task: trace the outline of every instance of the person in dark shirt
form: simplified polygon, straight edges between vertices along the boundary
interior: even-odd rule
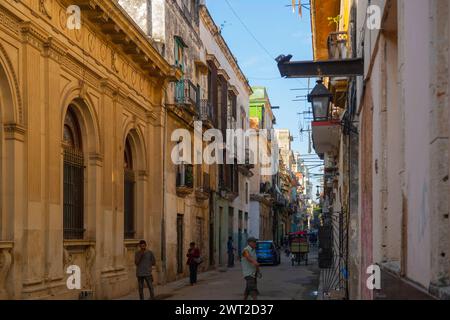
[[[227,244],[228,262],[228,267],[234,267],[234,251],[235,249],[233,245],[233,240],[231,236],[230,235]]]
[[[140,250],[137,251],[135,255],[136,275],[138,280],[138,284],[140,300],[144,300],[144,281],[146,282],[150,292],[150,299],[153,300],[155,299],[154,293],[152,273],[152,268],[156,263],[154,255],[151,250],[147,250],[147,245],[145,240],[141,240],[139,243]]]
[[[188,259],[187,261],[187,265],[189,265],[190,275],[190,283],[192,287],[197,281],[197,271],[199,263],[200,257],[200,250],[195,246],[195,242],[190,242],[190,247],[187,254]]]

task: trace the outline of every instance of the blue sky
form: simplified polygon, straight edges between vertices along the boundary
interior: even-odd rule
[[[308,87],[308,79],[285,79],[281,78],[274,58],[281,54],[293,54],[293,60],[312,60],[312,45],[310,19],[310,11],[304,8],[302,17],[292,11],[292,7],[285,7],[291,4],[290,0],[207,0],[206,4],[217,25],[223,25],[222,34],[252,86],[266,86],[272,105],[281,107],[274,111],[277,121],[276,128],[289,128],[294,139],[292,149],[303,154],[308,154],[308,131],[300,135],[299,128],[301,124],[307,130],[310,121],[297,114],[306,111],[310,107],[304,102],[293,102],[299,96],[307,95],[307,91],[294,91],[290,89]],[[256,41],[241,23],[239,17],[254,36]],[[237,18],[227,3],[228,1],[238,16]],[[310,87],[314,86],[313,78],[310,82]],[[261,48],[256,40],[260,42],[264,48]]]

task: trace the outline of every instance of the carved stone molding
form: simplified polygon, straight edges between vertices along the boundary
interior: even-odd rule
[[[18,21],[15,17],[9,15],[8,13],[0,11],[0,26],[3,27],[14,35],[17,36],[19,35],[19,27],[20,25]]]
[[[22,42],[27,43],[33,46],[42,52],[44,49],[44,45],[48,40],[49,36],[46,31],[41,28],[32,22],[28,21],[23,23],[22,23],[20,28],[22,36]]]
[[[73,257],[71,253],[65,248],[64,247],[63,254],[63,264],[65,270],[73,261]]]
[[[40,12],[46,16],[50,19],[52,18],[50,10],[50,5],[49,0],[39,0],[39,8]]]
[[[23,113],[22,102],[19,84],[17,75],[14,71],[14,68],[12,63],[5,49],[1,43],[0,44],[0,52],[6,60],[7,65],[10,70],[14,83],[15,90],[17,101],[18,107],[17,105],[18,111],[18,121],[23,124]]]
[[[54,38],[50,37],[43,45],[44,49],[44,56],[48,57],[60,63],[64,60],[61,59],[66,56],[68,49],[64,44]]]
[[[119,73],[118,63],[117,60],[118,60],[117,53],[113,51],[111,53],[111,67],[114,72]]]
[[[6,285],[7,278],[12,265],[12,250],[13,244],[10,242],[0,242],[0,298],[6,298],[7,296]]]
[[[92,288],[93,286],[93,278],[95,278],[95,276],[93,273],[95,269],[94,267],[96,254],[95,247],[95,245],[91,245],[86,248],[85,258],[86,256],[86,268],[87,272],[86,277],[86,284],[88,288]]]
[[[116,98],[118,96],[119,92],[118,85],[114,83],[108,79],[104,78],[105,79],[100,80],[100,88],[102,89],[102,93],[106,94],[107,95],[112,98]]]
[[[16,123],[5,123],[4,125],[5,139],[8,140],[15,140],[23,142],[25,137],[26,129],[22,126]]]
[[[99,153],[93,152],[89,154],[89,158],[90,164],[98,166],[102,166],[103,162],[103,155]]]

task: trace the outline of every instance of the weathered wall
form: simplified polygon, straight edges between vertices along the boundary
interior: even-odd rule
[[[362,109],[360,116],[361,123],[359,148],[360,152],[360,189],[359,191],[360,199],[359,203],[360,207],[360,230],[361,241],[360,284],[361,288],[360,290],[362,299],[372,299],[372,292],[367,288],[366,284],[367,276],[366,271],[368,266],[373,264],[373,233],[372,229],[373,219],[373,199],[372,201],[373,189],[372,177],[373,171],[373,158],[372,154],[373,136],[372,130],[373,126],[373,104],[371,98],[371,89],[370,85],[366,87]]]
[[[403,23],[400,27],[402,40],[403,55],[399,58],[402,65],[401,76],[401,85],[404,105],[405,155],[405,184],[404,191],[407,202],[407,226],[408,230],[407,245],[407,257],[406,276],[421,284],[427,288],[430,280],[430,263],[429,256],[423,254],[430,251],[430,211],[428,199],[430,173],[428,168],[430,167],[429,130],[424,124],[429,123],[429,95],[423,93],[428,92],[430,75],[430,66],[429,62],[430,50],[429,44],[430,38],[428,4],[422,1],[415,0],[411,1],[404,1],[401,13],[403,17]]]
[[[8,151],[2,154],[2,227],[1,240],[8,240],[0,245],[1,256],[6,252],[8,269],[2,264],[0,280],[0,297],[20,299],[33,298],[78,298],[79,291],[67,290],[65,268],[72,263],[81,266],[83,290],[93,290],[96,298],[111,298],[126,294],[136,286],[132,257],[137,243],[137,239],[124,239],[123,166],[125,138],[129,133],[134,135],[137,184],[135,217],[138,222],[136,237],[145,237],[152,242],[152,236],[158,234],[158,230],[153,228],[155,218],[153,214],[161,211],[160,193],[156,186],[161,183],[158,158],[154,158],[150,167],[150,154],[161,154],[159,146],[154,144],[152,138],[157,136],[158,115],[161,106],[164,71],[160,80],[151,77],[103,33],[98,31],[92,23],[82,19],[81,30],[67,30],[65,18],[65,9],[58,1],[47,2],[25,1],[19,3],[8,1],[0,4],[0,53],[1,114],[3,147]],[[85,168],[84,235],[82,239],[72,240],[63,239],[63,123],[68,107],[72,102],[80,127]],[[139,41],[147,56],[161,70],[170,68],[114,3],[101,2],[102,8],[114,14],[123,31]],[[9,108],[4,108],[5,88],[14,88],[15,115],[11,116]],[[147,183],[148,179],[154,180],[153,186]],[[159,251],[151,246],[157,255]]]

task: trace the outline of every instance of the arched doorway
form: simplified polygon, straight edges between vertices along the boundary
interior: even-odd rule
[[[135,173],[133,163],[133,154],[129,137],[127,137],[125,145],[124,154],[124,239],[134,239],[136,234],[135,215],[136,202],[135,191],[136,187]]]
[[[83,239],[85,230],[84,225],[84,158],[81,131],[77,117],[74,111],[72,104],[68,109],[64,120],[63,137],[63,148],[64,154],[63,167],[63,225],[64,239]]]

